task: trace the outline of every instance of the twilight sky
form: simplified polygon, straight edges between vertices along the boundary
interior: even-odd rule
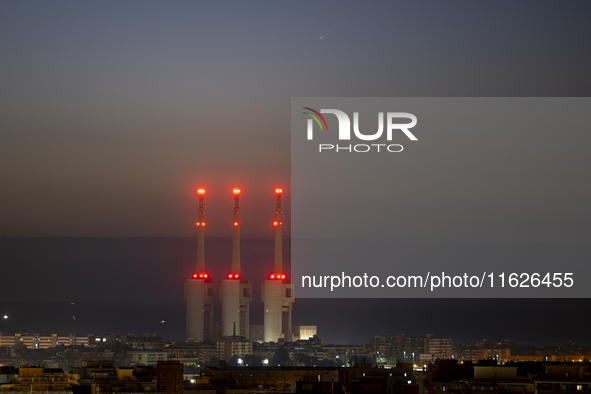
[[[309,2],[251,1],[247,2],[65,1],[4,1],[0,3],[0,183],[0,236],[187,236],[195,234],[196,202],[194,191],[199,186],[207,187],[208,234],[230,236],[232,187],[242,188],[243,236],[270,236],[275,189],[279,184],[289,194],[289,108],[291,96],[588,96],[591,89],[590,2],[502,1],[351,2],[343,1]],[[284,210],[289,213],[289,195]]]

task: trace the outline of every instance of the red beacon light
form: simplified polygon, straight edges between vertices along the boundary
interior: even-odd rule
[[[272,273],[274,274],[270,274],[270,279],[275,280],[281,280],[286,279],[286,275],[284,274],[278,274]]]
[[[230,273],[228,275],[228,279],[239,279],[240,277],[240,273],[234,273],[236,274]]]
[[[234,222],[234,226],[238,226],[238,222]]]
[[[276,193],[279,193],[277,194],[282,193],[282,189],[277,188],[276,191]]]
[[[240,189],[235,189],[233,190],[234,194],[239,194],[240,193]]]
[[[208,273],[202,272],[204,273],[198,273],[200,274],[195,273],[191,276],[195,279],[207,279],[209,277]]]
[[[197,192],[199,194],[204,194],[205,192],[205,190],[203,189],[198,189]]]

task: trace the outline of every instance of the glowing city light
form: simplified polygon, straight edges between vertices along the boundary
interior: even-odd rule
[[[200,194],[204,194],[205,192],[205,190],[203,189],[199,189],[198,192]]]

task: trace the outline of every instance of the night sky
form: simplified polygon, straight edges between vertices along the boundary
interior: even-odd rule
[[[290,193],[290,97],[341,96],[589,96],[591,90],[590,3],[545,1],[297,2],[257,1],[240,2],[154,1],[2,1],[0,7],[0,238],[0,263],[3,269],[0,308],[16,313],[37,308],[40,302],[166,302],[181,306],[169,320],[178,322],[177,328],[138,327],[119,310],[119,325],[75,327],[49,316],[44,321],[27,319],[0,327],[0,331],[21,330],[152,331],[159,329],[174,339],[184,330],[181,288],[192,261],[195,231],[197,187],[206,187],[207,235],[228,237],[234,187],[241,188],[242,234],[252,251],[243,259],[253,261],[252,276],[265,272],[272,255],[273,190],[277,186],[284,188],[285,234],[289,235]],[[301,324],[319,324],[321,333],[336,342],[356,342],[383,331],[456,336],[462,339],[480,338],[479,332],[534,341],[586,340],[584,335],[565,327],[556,329],[556,321],[578,313],[591,314],[589,300],[537,301],[445,301],[405,300],[355,301],[351,310],[343,299],[322,310],[322,302],[302,311],[294,304],[294,319]],[[230,253],[222,239],[205,250],[210,261],[224,261]],[[373,313],[364,327],[335,325],[351,313]],[[114,240],[109,237],[158,237],[162,241]],[[581,212],[580,222],[588,229],[591,219],[588,212]],[[510,322],[498,316],[508,307]],[[52,237],[96,237],[76,240]],[[17,301],[26,302],[30,307],[15,306]]]

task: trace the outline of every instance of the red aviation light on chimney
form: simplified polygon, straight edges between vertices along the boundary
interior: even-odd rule
[[[234,222],[234,226],[238,226],[238,222]]]
[[[235,189],[233,190],[234,194],[239,194],[240,193],[240,189]]]
[[[271,274],[270,274],[269,278],[273,280],[281,280],[286,279],[286,275],[282,273],[280,274],[273,273]]]
[[[229,273],[228,275],[228,279],[239,279],[241,275],[239,274],[241,273]]]
[[[205,222],[196,222],[196,225],[199,226],[205,226]]]
[[[205,192],[205,190],[203,189],[199,189],[198,188],[197,193],[202,194],[206,193]]]
[[[198,274],[196,273],[195,273],[191,276],[195,279],[207,279],[209,277],[208,273],[204,272]]]
[[[282,193],[282,189],[277,188],[276,191],[277,195],[278,194]]]

